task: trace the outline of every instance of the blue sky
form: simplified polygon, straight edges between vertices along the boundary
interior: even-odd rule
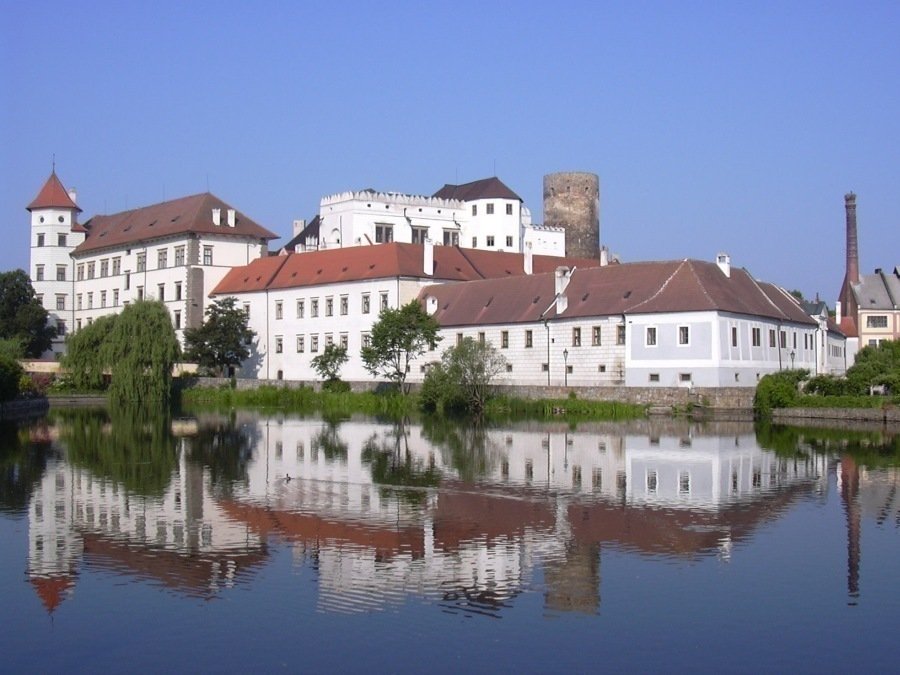
[[[711,260],[721,250],[756,276],[834,302],[844,274],[844,192],[857,192],[862,272],[900,265],[900,4],[896,2],[581,2],[328,3],[272,2],[27,2],[0,0],[0,209],[5,235],[0,270],[28,266],[28,217],[24,209],[50,173],[52,155],[65,186],[76,187],[84,218],[209,190],[286,239],[293,219],[312,217],[322,195],[365,187],[430,195],[444,183],[464,182],[496,174],[522,197],[540,223],[543,174],[566,170],[595,171],[601,179],[601,241],[627,261],[692,257]]]

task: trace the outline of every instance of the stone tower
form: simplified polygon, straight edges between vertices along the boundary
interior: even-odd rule
[[[584,172],[562,172],[545,175],[543,181],[543,225],[564,228],[566,233],[566,255],[587,258],[598,258],[600,254],[599,199],[599,179],[596,174]]]

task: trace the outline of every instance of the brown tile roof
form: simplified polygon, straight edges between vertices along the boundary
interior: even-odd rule
[[[732,268],[730,277],[724,275],[716,264],[693,260],[660,262],[641,262],[590,268],[577,266],[566,289],[568,307],[559,317],[565,318],[670,312],[719,310],[745,315],[762,316],[811,325],[815,323],[790,296],[773,285],[757,283],[746,270]],[[554,274],[537,274],[530,277],[479,281],[468,284],[430,286],[423,290],[420,297],[430,295],[436,298],[438,307],[435,317],[443,326],[535,322],[543,317],[556,318]]]
[[[71,198],[54,171],[47,180],[36,197],[26,208],[29,211],[40,208],[71,208],[81,212],[82,210]]]
[[[276,258],[283,263],[276,268],[273,258],[261,258],[247,265],[230,270],[210,295],[214,295],[311,286],[334,283],[398,277],[432,279],[447,281],[466,281],[511,276],[520,277],[524,275],[523,254],[441,246],[434,246],[434,275],[424,275],[424,246],[420,244],[395,243],[327,249],[303,253],[293,253]],[[533,255],[533,272],[538,273],[550,271],[563,264],[597,265],[597,261]],[[270,281],[264,281],[270,273]]]
[[[100,249],[189,233],[212,234],[268,240],[278,236],[259,225],[243,213],[237,210],[235,228],[227,225],[227,211],[232,207],[210,193],[203,193],[111,215],[95,216],[84,225],[90,231],[85,241],[74,250],[73,255]],[[221,224],[217,227],[212,221],[212,211],[215,207],[221,210]]]
[[[491,198],[505,199],[523,201],[520,197],[495,176],[460,185],[446,184],[432,196],[436,198],[469,201]]]

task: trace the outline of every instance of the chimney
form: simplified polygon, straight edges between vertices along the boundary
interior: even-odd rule
[[[423,243],[423,271],[426,276],[433,276],[434,272],[434,244],[430,238],[426,237]]]
[[[849,284],[859,284],[859,269],[858,250],[857,229],[856,206],[856,195],[852,192],[845,195],[846,227],[846,279]]]
[[[532,242],[526,242],[524,250],[524,272],[527,276],[533,274],[533,265]]]
[[[567,308],[567,297],[565,292],[570,280],[572,272],[569,267],[561,266],[556,268],[555,273],[555,278],[556,310],[557,314],[563,313]]]
[[[76,189],[73,187],[68,190],[68,195],[69,197],[72,201],[73,202],[77,204],[77,193]]]
[[[718,253],[716,259],[716,263],[719,268],[725,276],[730,278],[731,263],[730,256],[725,253]]]
[[[835,302],[835,324],[840,325],[842,317],[842,302],[839,300]]]
[[[294,237],[301,233],[306,226],[306,219],[295,219],[293,222],[293,227],[292,232]]]
[[[601,267],[608,266],[609,262],[609,252],[607,246],[602,246],[600,250],[600,254],[599,258]]]
[[[221,209],[217,208],[212,208],[212,221],[215,226],[220,226],[221,222]]]
[[[227,222],[229,227],[234,228],[236,223],[236,214],[234,209],[227,209]]]
[[[432,295],[427,295],[425,299],[426,301],[426,307],[425,307],[427,314],[432,315],[437,311],[438,305],[437,298]]]

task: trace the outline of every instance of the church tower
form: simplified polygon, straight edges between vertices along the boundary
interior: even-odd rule
[[[49,323],[57,328],[58,337],[53,340],[52,353],[45,353],[44,357],[55,356],[63,351],[66,332],[71,325],[74,309],[74,265],[70,255],[74,248],[84,241],[87,231],[76,221],[81,210],[76,203],[74,190],[67,191],[57,176],[54,169],[34,200],[26,207],[31,215],[30,267],[29,274],[36,294],[49,314]]]

